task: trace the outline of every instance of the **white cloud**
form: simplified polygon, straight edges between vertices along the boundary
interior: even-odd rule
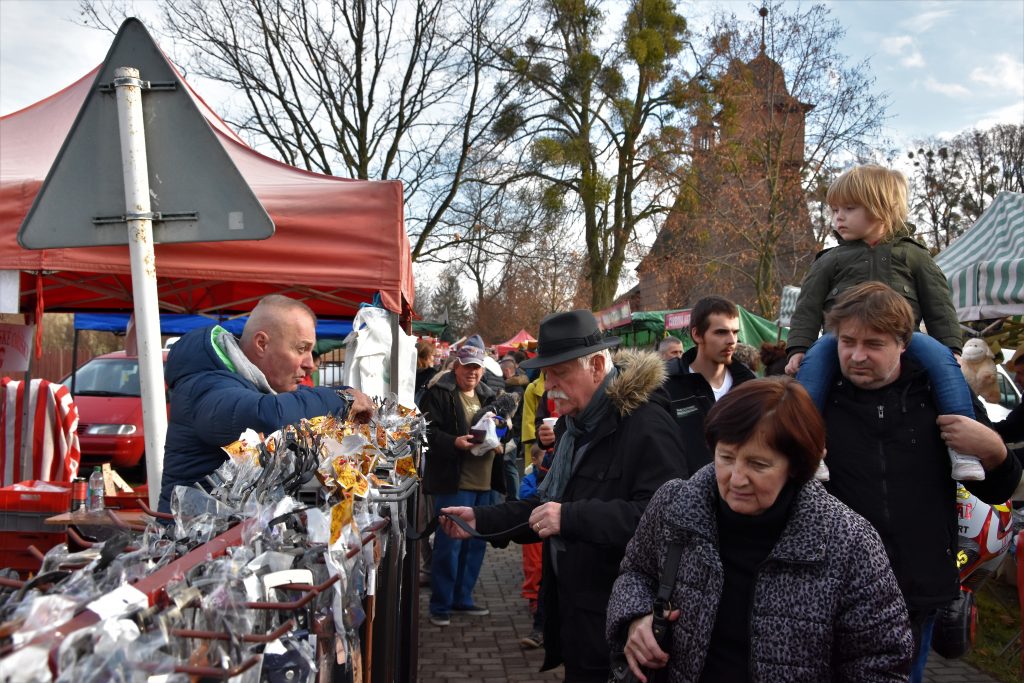
[[[976,122],[973,127],[979,129],[986,129],[998,124],[1015,124],[1019,125],[1021,121],[1024,121],[1024,100],[990,112]]]
[[[950,8],[944,8],[925,11],[915,15],[901,22],[901,26],[915,33],[922,33],[928,31],[938,22],[948,16],[954,11]]]
[[[925,61],[922,54],[916,50],[901,59],[901,64],[906,67],[911,68],[921,68],[925,66]]]
[[[884,53],[900,58],[900,64],[905,67],[912,68],[920,68],[925,66],[925,61],[923,56],[914,43],[913,37],[906,35],[884,37],[880,42],[880,47]]]
[[[924,86],[927,90],[955,98],[968,97],[971,93],[966,87],[957,83],[943,83],[938,81],[933,77],[929,76],[924,82]]]
[[[881,49],[888,54],[895,55],[899,55],[904,49],[913,45],[913,37],[906,35],[899,36],[890,36],[882,38],[880,45]]]
[[[970,77],[973,81],[990,87],[994,89],[1024,95],[1024,62],[1018,61],[1012,55],[1004,53],[995,56],[995,63],[986,67],[977,67],[971,71]]]

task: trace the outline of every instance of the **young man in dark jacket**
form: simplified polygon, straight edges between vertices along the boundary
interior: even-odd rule
[[[712,457],[704,439],[704,420],[716,401],[734,387],[755,377],[748,367],[738,362],[733,362],[733,354],[738,341],[739,327],[739,312],[734,303],[721,297],[713,296],[698,300],[691,313],[690,334],[696,345],[680,357],[667,361],[668,378],[664,386],[671,398],[671,411],[680,429],[686,449],[688,470],[692,473],[711,462]]]
[[[609,650],[604,634],[606,607],[626,547],[652,495],[665,481],[687,475],[679,432],[667,411],[667,400],[660,388],[664,378],[664,362],[653,352],[622,352],[613,367],[608,348],[618,343],[617,337],[602,338],[593,314],[583,310],[551,315],[541,322],[537,357],[522,365],[545,369],[545,388],[561,415],[556,426],[555,455],[550,469],[536,495],[525,500],[484,507],[459,506],[442,509],[499,542],[543,543],[541,599],[545,609],[543,670],[565,664],[565,681],[605,683],[610,673]],[[447,519],[443,521],[445,532],[469,539],[470,535]]]
[[[873,282],[853,287],[839,297],[827,316],[827,328],[837,336],[841,376],[832,384],[824,412],[827,431],[826,452],[832,479],[826,484],[828,491],[872,523],[881,537],[909,611],[915,639],[915,666],[910,681],[921,681],[936,613],[958,595],[956,483],[951,477],[945,442],[968,434],[986,471],[986,480],[961,482],[974,494],[991,505],[1007,501],[1021,480],[1021,464],[1009,454],[1001,439],[987,427],[964,416],[937,414],[927,371],[903,353],[915,327],[913,314],[907,301],[883,283]],[[985,415],[978,405],[977,415]]]

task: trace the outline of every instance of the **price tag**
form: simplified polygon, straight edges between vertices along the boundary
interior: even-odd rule
[[[149,607],[149,601],[147,596],[133,586],[125,584],[88,604],[87,608],[98,615],[101,620],[122,615],[134,610]]]

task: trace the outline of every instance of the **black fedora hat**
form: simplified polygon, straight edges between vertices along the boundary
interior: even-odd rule
[[[552,314],[541,320],[537,347],[537,356],[522,363],[520,367],[528,369],[547,367],[618,345],[621,340],[616,336],[602,337],[596,318],[589,310],[580,310]]]

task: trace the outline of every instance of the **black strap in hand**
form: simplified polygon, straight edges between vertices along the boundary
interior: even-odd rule
[[[679,541],[669,545],[659,581],[659,585],[653,607],[652,631],[656,640],[663,651],[668,651],[668,646],[671,623],[668,619],[669,614],[673,608],[670,600],[682,552],[682,545]]]
[[[669,545],[660,577],[658,591],[656,595],[656,600],[665,603],[669,602],[675,582],[682,551],[682,544],[679,542],[675,542]]]
[[[510,534],[521,528],[528,526],[529,522],[524,522],[502,531],[491,533],[481,533],[457,516],[442,512],[430,520],[422,531],[418,531],[410,529],[406,533],[406,539],[410,541],[416,541],[428,537],[437,530],[440,524],[441,517],[445,517],[452,521],[453,523],[472,537],[479,539],[485,539],[503,536]]]

